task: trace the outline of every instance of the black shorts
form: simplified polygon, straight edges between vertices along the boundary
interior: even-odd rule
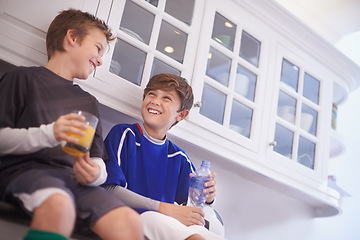
[[[89,187],[78,183],[73,173],[64,169],[53,168],[51,169],[32,169],[22,174],[13,180],[8,186],[5,193],[7,196],[11,196],[20,207],[26,211],[31,213],[35,207],[39,205],[52,194],[58,192],[64,192],[73,199],[77,213],[77,220],[89,227],[96,223],[98,219],[111,210],[124,205],[124,203],[112,194],[101,187]]]

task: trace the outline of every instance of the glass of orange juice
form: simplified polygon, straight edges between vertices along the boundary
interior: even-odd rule
[[[63,145],[62,146],[63,151],[69,154],[76,156],[83,156],[90,149],[93,139],[98,121],[97,117],[87,112],[81,111],[74,111],[74,113],[76,113],[85,117],[85,121],[82,122],[86,124],[87,124],[88,128],[85,130],[83,130],[85,133],[84,137],[73,133],[67,133],[67,135],[77,138],[79,140],[76,144],[74,143],[67,142]]]

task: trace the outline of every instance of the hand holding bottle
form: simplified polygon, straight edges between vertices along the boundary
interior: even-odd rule
[[[210,171],[210,162],[202,161],[200,169],[194,174],[190,174],[191,180],[189,191],[188,206],[203,208],[205,202],[210,203],[214,201],[216,194],[216,187],[215,189],[216,182],[215,178],[217,173]]]

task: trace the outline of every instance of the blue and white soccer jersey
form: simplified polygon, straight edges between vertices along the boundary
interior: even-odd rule
[[[196,171],[192,163],[188,158],[184,151],[168,140],[158,140],[151,137],[141,128],[139,124],[118,124],[112,128],[105,140],[105,145],[108,157],[108,160],[105,161],[108,174],[108,180],[103,184],[116,184],[127,188],[137,193],[150,198],[164,202],[181,204],[187,201],[190,179],[189,174]]]

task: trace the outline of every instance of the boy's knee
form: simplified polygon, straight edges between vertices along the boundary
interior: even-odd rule
[[[129,224],[137,225],[141,225],[141,220],[139,215],[136,211],[129,207],[122,207],[115,209],[120,213],[118,213],[121,217],[126,218]]]
[[[61,193],[55,193],[51,195],[39,206],[39,207],[35,209],[35,213],[37,211],[50,212],[48,213],[59,215],[57,214],[64,215],[62,214],[70,215],[75,217],[76,212],[74,203],[70,197]]]

